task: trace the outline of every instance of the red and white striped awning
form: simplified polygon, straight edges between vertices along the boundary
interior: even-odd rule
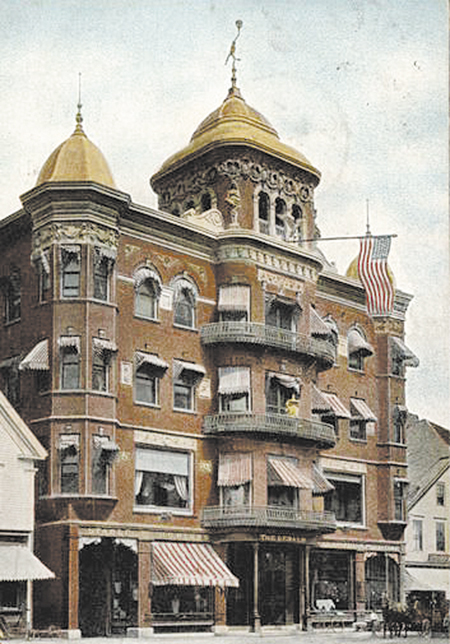
[[[308,473],[301,471],[299,467],[293,462],[284,458],[271,458],[269,461],[269,472],[268,481],[269,485],[278,485],[290,487],[294,487],[304,489],[313,489],[313,483],[311,477]]]
[[[31,370],[44,371],[49,370],[49,361],[48,338],[38,343],[19,364],[19,370]]]
[[[311,306],[310,309],[311,314],[310,319],[310,323],[311,335],[317,337],[326,337],[331,335],[331,332],[330,328],[319,315],[315,309],[315,308]]]
[[[156,586],[170,585],[235,587],[239,587],[239,580],[235,577],[215,551],[210,544],[178,542],[154,542],[152,550],[152,583]]]
[[[321,392],[321,394],[328,404],[331,409],[331,414],[333,414],[338,418],[351,418],[350,412],[341,401],[336,394],[331,393],[327,392]]]
[[[377,419],[376,415],[374,414],[364,400],[356,398],[350,398],[351,405],[356,413],[356,417],[359,417],[367,421],[371,421],[375,422]]]
[[[313,384],[312,393],[312,412],[318,414],[333,414],[333,410],[329,401],[326,399],[324,394]]]
[[[335,487],[325,476],[317,465],[313,462],[313,472],[312,476],[313,484],[313,495],[318,496],[326,494],[328,492],[332,491]]]
[[[227,454],[220,454],[219,460],[218,477],[217,485],[221,486],[236,486],[244,484],[252,480],[252,460],[251,453],[229,453]]]

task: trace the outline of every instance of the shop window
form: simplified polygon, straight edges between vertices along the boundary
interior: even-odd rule
[[[269,372],[266,376],[266,412],[270,414],[286,414],[288,406],[287,404],[290,399],[294,398],[298,400],[300,393],[300,382],[298,378],[288,375]]]
[[[2,612],[6,614],[13,612],[20,611],[26,603],[26,590],[27,582],[23,581],[0,581],[0,616]]]
[[[360,524],[364,524],[364,501],[363,478],[358,475],[329,472],[325,475],[335,488],[324,495],[324,504],[325,510],[332,511],[335,515],[338,522]]]
[[[269,196],[264,192],[260,192],[258,196],[258,216],[259,230],[261,233],[268,234],[270,233],[270,226],[269,222],[270,212],[270,205]]]
[[[446,548],[446,523],[442,521],[437,521],[435,525],[436,535],[436,552],[445,552]]]
[[[400,570],[399,566],[392,558],[387,555],[377,555],[368,558],[365,564],[366,596],[366,609],[371,610],[382,610],[386,602],[393,603],[400,601]]]
[[[250,411],[250,369],[247,367],[223,367],[219,369],[219,384],[218,388],[219,398],[219,408],[221,412],[239,412],[244,413]]]
[[[60,492],[63,494],[78,494],[79,490],[79,436],[75,434],[61,434],[59,441],[59,454],[60,476]]]
[[[296,303],[289,303],[274,299],[266,301],[266,312],[265,321],[266,325],[294,332],[296,329],[296,324],[299,311]]]
[[[173,386],[173,406],[175,410],[184,411],[195,411],[195,391],[198,383],[204,375],[205,371],[203,367],[192,363],[188,363],[181,361],[174,361]]]
[[[353,328],[349,331],[347,339],[348,359],[348,368],[359,371],[364,371],[365,367],[365,361],[367,357],[373,355],[373,350],[370,344],[366,340],[361,330]]]
[[[394,517],[395,521],[399,521],[403,522],[406,521],[406,495],[407,485],[404,481],[395,480],[394,483]]]
[[[144,447],[136,447],[135,478],[135,505],[139,507],[154,508],[165,508],[171,510],[187,510],[191,508],[191,474],[190,455],[186,452],[155,449]]]
[[[438,506],[444,507],[446,503],[446,488],[445,483],[439,481],[436,485],[436,502]]]
[[[81,250],[79,246],[72,246],[68,247],[63,247],[61,250],[62,276],[61,274],[62,286],[61,293],[63,298],[72,298],[79,297],[80,293],[81,258]]]
[[[78,389],[80,385],[80,356],[78,350],[73,346],[68,346],[61,350],[61,389]]]
[[[168,620],[173,622],[180,621],[180,628],[183,628],[182,624],[187,625],[196,619],[212,621],[214,608],[214,589],[209,587],[195,586],[155,586],[153,590],[152,601],[152,613],[156,621]]]
[[[310,593],[311,609],[318,610],[325,605],[333,607],[338,610],[347,610],[353,608],[353,599],[351,595],[351,589],[353,585],[352,572],[352,561],[353,553],[341,552],[334,550],[312,550],[310,560]]]
[[[182,280],[177,281],[174,288],[174,324],[178,326],[189,328],[195,328],[196,320],[196,293],[192,284],[187,280]]]
[[[412,522],[413,542],[413,549],[416,551],[423,551],[423,520],[414,519]]]

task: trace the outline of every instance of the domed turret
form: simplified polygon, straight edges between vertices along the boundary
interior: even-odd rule
[[[361,282],[359,275],[358,270],[358,262],[359,256],[356,256],[349,265],[345,274],[345,276],[353,279]],[[396,284],[394,275],[391,269],[388,264],[387,269],[387,273],[390,279],[392,284],[395,289],[395,284]]]
[[[44,164],[39,174],[36,185],[40,185],[46,182],[92,181],[115,189],[115,184],[107,162],[103,154],[87,137],[82,127],[81,105],[78,105],[77,122],[75,130],[71,136],[55,149]]]

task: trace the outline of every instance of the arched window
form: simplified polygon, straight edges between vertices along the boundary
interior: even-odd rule
[[[283,199],[277,198],[275,202],[275,231],[277,236],[283,238],[285,237],[285,225],[284,216],[286,213],[286,204]]]
[[[270,204],[268,195],[264,192],[260,192],[258,198],[258,209],[259,231],[265,234],[269,234],[269,222]]]
[[[209,192],[206,192],[201,195],[201,211],[204,212],[209,210],[213,207],[212,206],[211,196]]]
[[[161,280],[155,270],[148,267],[143,267],[137,271],[134,277],[135,285],[135,315],[150,320],[158,320],[158,308],[159,298],[161,291]]]
[[[299,243],[302,241],[303,237],[302,225],[303,223],[303,216],[302,209],[296,203],[292,207],[292,216],[294,220],[294,233],[295,241]]]
[[[190,328],[194,328],[196,323],[196,291],[192,283],[185,279],[180,279],[175,283],[174,292],[174,324],[180,326]]]

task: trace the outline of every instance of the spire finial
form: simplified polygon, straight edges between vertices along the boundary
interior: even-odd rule
[[[81,111],[82,106],[81,99],[81,77],[82,75],[80,71],[79,73],[78,92],[78,99],[76,119],[76,124],[75,133],[85,133],[83,132],[82,123],[83,119]]]
[[[237,89],[236,80],[236,61],[241,60],[236,57],[236,42],[240,34],[241,29],[243,24],[242,20],[237,20],[235,24],[237,28],[237,34],[231,45],[229,53],[226,59],[225,64],[226,66],[231,56],[232,60],[232,66],[231,87],[231,91],[235,90]]]

